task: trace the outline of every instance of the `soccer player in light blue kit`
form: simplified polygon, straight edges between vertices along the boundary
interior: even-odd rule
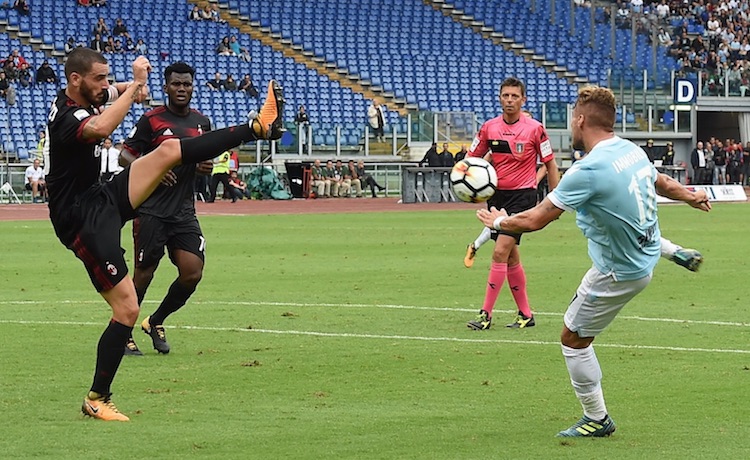
[[[565,211],[576,211],[576,223],[588,240],[588,252],[593,264],[582,280],[564,316],[564,327],[561,335],[562,351],[575,392],[583,408],[583,417],[569,428],[557,434],[561,437],[603,437],[615,432],[615,424],[607,411],[601,386],[602,372],[592,345],[594,338],[606,328],[625,305],[648,285],[652,277],[652,271],[660,256],[660,233],[657,212],[656,194],[684,202],[700,210],[709,211],[711,206],[704,191],[691,192],[668,176],[657,172],[642,149],[631,142],[615,136],[614,129],[616,105],[614,94],[607,88],[587,87],[580,90],[573,114],[572,125],[573,148],[590,152],[585,158],[575,163],[565,174],[556,188],[537,207],[509,217],[504,209],[478,210],[477,216],[486,226],[518,233],[539,230],[557,218]]]

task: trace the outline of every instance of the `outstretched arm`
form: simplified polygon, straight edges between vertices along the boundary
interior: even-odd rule
[[[498,210],[494,207],[489,210],[485,209],[481,209],[477,211],[477,218],[487,227],[510,232],[517,233],[533,232],[541,229],[557,218],[565,211],[557,207],[546,197],[543,201],[533,208],[518,214],[509,217],[504,209]]]
[[[704,190],[699,190],[694,192],[688,189],[678,182],[666,174],[658,173],[655,185],[656,190],[659,195],[675,200],[682,201],[697,209],[707,212],[711,209],[711,204]]]

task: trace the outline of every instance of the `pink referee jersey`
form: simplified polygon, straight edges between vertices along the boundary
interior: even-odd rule
[[[536,189],[536,167],[538,158],[543,163],[555,158],[545,127],[538,121],[526,116],[522,115],[518,121],[512,124],[506,123],[501,116],[489,120],[482,125],[468,152],[469,156],[482,157],[489,151],[493,150],[492,161],[497,173],[499,190]],[[492,145],[499,143],[494,141],[507,141],[510,148],[511,153],[497,153],[498,147]]]

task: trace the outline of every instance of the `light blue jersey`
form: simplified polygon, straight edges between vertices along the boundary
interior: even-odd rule
[[[658,225],[655,183],[658,173],[642,149],[633,143],[616,136],[600,142],[583,159],[578,161],[563,175],[558,187],[547,196],[554,205],[567,211],[577,211],[576,223],[588,240],[588,253],[596,268],[604,274],[613,276],[617,281],[636,280],[649,275],[658,261],[660,254],[660,230]]]

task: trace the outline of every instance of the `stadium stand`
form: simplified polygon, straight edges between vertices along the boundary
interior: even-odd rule
[[[298,0],[268,0],[262,3],[239,0],[221,3],[224,22],[190,21],[187,16],[194,3],[183,0],[144,2],[137,0],[114,0],[105,8],[84,8],[69,0],[53,0],[35,3],[28,17],[0,8],[0,24],[6,24],[6,34],[0,34],[0,54],[18,47],[35,70],[46,58],[65,85],[63,67],[64,45],[69,36],[81,44],[90,42],[93,26],[101,15],[111,27],[117,18],[124,18],[133,39],[144,38],[154,70],[149,82],[154,104],[163,103],[162,74],[165,65],[183,59],[197,68],[195,104],[220,127],[240,121],[257,102],[241,92],[211,91],[202,84],[218,72],[240,78],[248,72],[260,89],[272,77],[284,84],[289,102],[284,117],[292,121],[298,105],[306,105],[314,130],[313,143],[331,145],[340,127],[343,145],[359,145],[363,138],[368,95],[381,94],[389,105],[388,121],[400,133],[406,132],[405,110],[395,111],[397,107],[434,111],[473,112],[479,122],[498,114],[497,86],[506,76],[518,76],[528,84],[529,110],[538,116],[543,103],[547,104],[547,119],[553,123],[564,123],[565,105],[574,99],[579,81],[605,84],[611,76],[642,85],[642,68],[651,65],[645,36],[637,36],[636,65],[626,60],[632,41],[629,31],[617,29],[618,59],[609,58],[609,25],[595,20],[595,48],[580,45],[591,42],[591,12],[587,7],[574,10],[575,34],[571,34],[570,2],[555,2],[557,23],[548,27],[538,27],[550,14],[550,2],[512,1],[476,0],[471,1],[365,0],[354,2],[320,0],[300,6]],[[18,89],[18,105],[0,111],[0,126],[11,126],[12,139],[4,140],[6,148],[20,145],[32,150],[55,91],[51,84]],[[215,45],[222,37],[236,35],[241,45],[249,51],[251,62],[214,53]],[[127,79],[133,54],[107,54],[115,80]],[[136,107],[112,137],[123,139],[147,107]],[[539,53],[570,74],[566,78],[528,58],[528,52]],[[513,47],[503,46],[476,27],[477,22],[513,40]],[[675,61],[660,50],[665,59],[660,81],[675,67]],[[332,69],[342,78],[332,78],[324,70]],[[421,33],[403,33],[414,28],[419,23]],[[503,21],[510,14],[524,21]]]

